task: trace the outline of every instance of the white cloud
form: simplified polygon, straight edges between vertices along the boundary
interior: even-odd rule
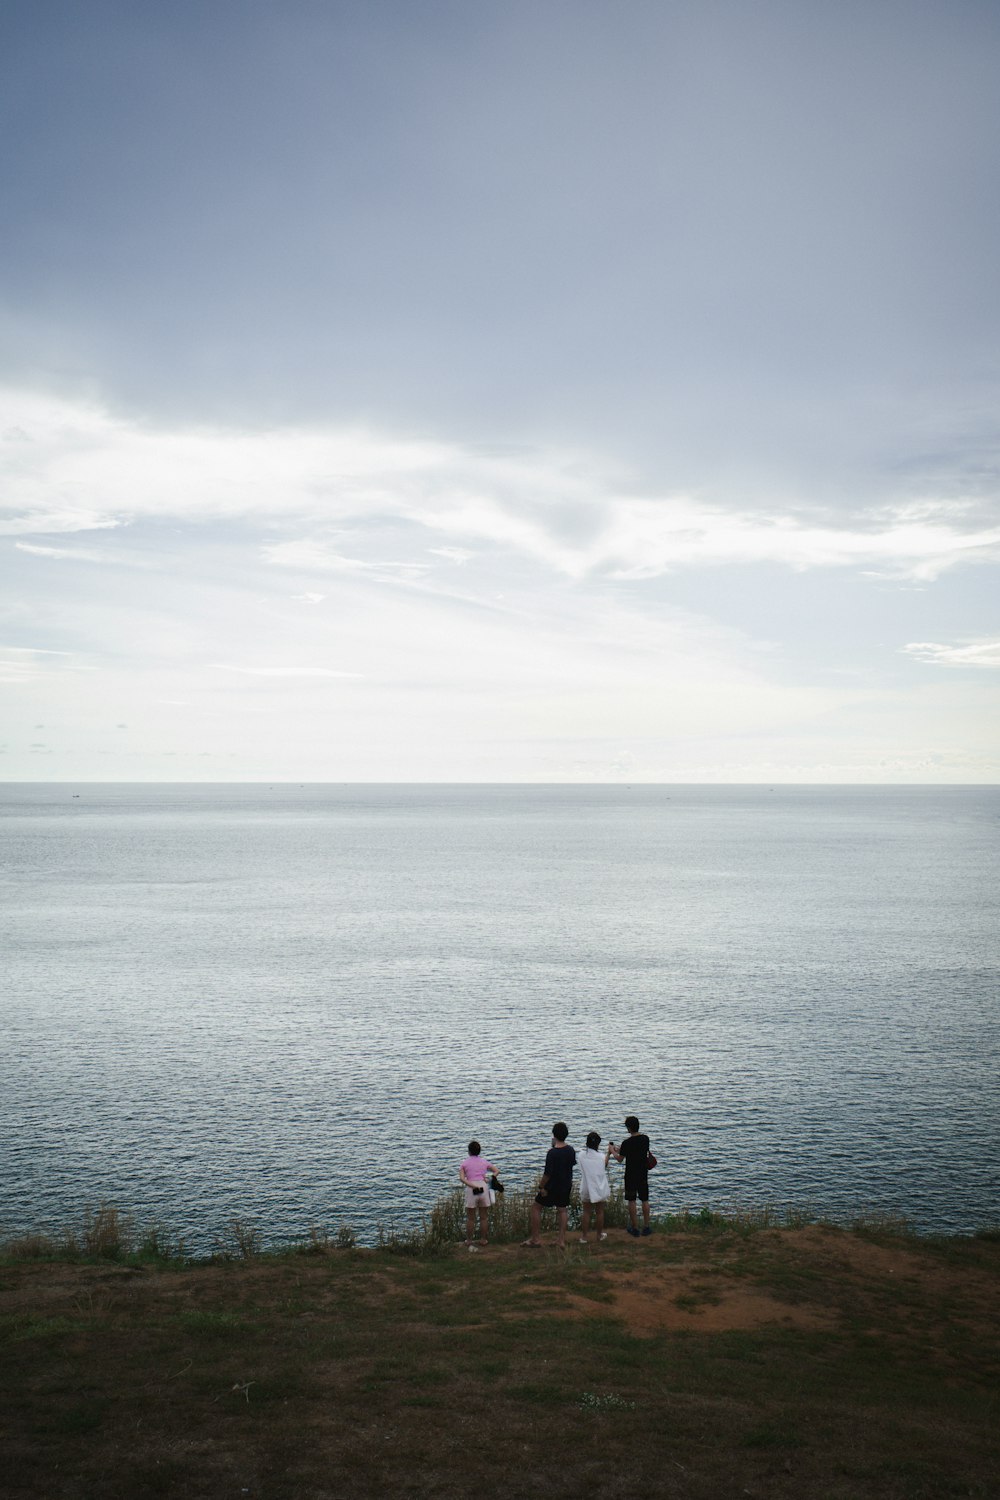
[[[328,547],[316,540],[303,540],[270,545],[263,547],[263,556],[270,562],[307,571],[324,571],[344,574],[367,575],[392,581],[403,581],[420,578],[428,571],[425,564],[389,560],[369,561],[347,556]],[[322,595],[303,595],[294,597],[320,599]]]
[[[0,535],[52,534],[71,533],[88,530],[116,528],[125,523],[126,518],[99,513],[82,506],[55,508],[30,502],[26,508],[9,514],[0,511]]]
[[[980,668],[1000,668],[1000,640],[981,640],[952,645],[929,642],[916,642],[907,644],[902,650],[917,660],[937,665]]]
[[[91,563],[102,563],[108,561],[105,555],[89,550],[78,548],[63,548],[18,541],[13,544],[15,549],[36,556],[55,559],[80,561]]]
[[[2,651],[30,656],[46,656],[65,657],[72,656],[71,652],[35,647],[19,647],[10,646],[0,647]]]
[[[242,665],[226,663],[214,663],[215,669],[256,677],[360,679],[364,674],[316,666],[281,665],[271,666]]]
[[[65,558],[73,555],[72,551],[55,547],[19,542],[13,544],[17,550],[40,556],[56,558]]]
[[[660,501],[622,501],[600,547],[616,578],[646,578],[681,567],[733,563],[781,563],[799,572],[810,568],[876,565],[890,576],[930,581],[959,562],[1000,560],[1000,527],[961,530],[955,520],[966,508],[926,504],[924,518],[917,520],[894,512],[874,519],[871,525],[818,526],[789,515],[733,513],[683,500]]]
[[[200,777],[209,749],[225,775],[407,780],[920,779],[988,778],[998,732],[984,672],[909,672],[884,643],[920,635],[915,595],[873,587],[844,631],[860,571],[915,581],[1000,554],[1000,533],[981,504],[947,497],[834,514],[700,494],[655,496],[602,460],[550,449],[501,451],[303,428],[264,432],[150,429],[74,403],[38,398],[8,442],[5,496],[11,524],[21,528],[74,508],[82,530],[97,516],[135,523],[128,552],[109,541],[103,559],[137,566],[72,570],[75,542],[20,532],[0,554],[13,586],[2,591],[6,639],[48,643],[0,650],[0,673],[21,724],[9,764],[27,774],[31,723],[54,723],[78,773],[131,778],[172,776],[185,760]],[[956,644],[911,641],[909,657],[944,665],[997,666],[997,642],[962,638],[982,575],[962,590],[940,588],[933,630]],[[820,568],[840,574],[804,591],[795,575]],[[637,585],[667,575],[664,587]]]
[[[19,535],[113,527],[144,518],[193,523],[232,521],[294,527],[300,537],[271,542],[266,555],[275,563],[311,570],[416,581],[430,566],[428,554],[459,564],[483,550],[525,558],[571,580],[600,574],[618,582],[646,579],[681,569],[768,563],[793,569],[852,568],[891,578],[929,582],[960,564],[1000,560],[1000,526],[969,513],[968,502],[934,497],[819,525],[806,511],[776,507],[763,498],[731,508],[718,496],[634,494],[636,488],[605,457],[552,450],[508,454],[375,432],[298,427],[258,430],[145,427],[96,407],[49,396],[8,390],[2,454],[5,503],[0,530]],[[69,555],[68,550],[33,542],[14,544],[47,556]],[[414,556],[384,556],[387,530],[392,547],[414,546]],[[348,551],[341,548],[345,525],[353,538]]]
[[[63,669],[68,666],[80,671],[80,663],[74,660],[74,653],[33,647],[0,646],[0,682],[9,685],[21,685],[36,681],[49,668]]]

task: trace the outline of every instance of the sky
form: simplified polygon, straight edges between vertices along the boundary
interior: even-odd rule
[[[996,783],[1000,773],[1000,10],[993,0],[216,0],[0,0],[0,780],[137,781]]]

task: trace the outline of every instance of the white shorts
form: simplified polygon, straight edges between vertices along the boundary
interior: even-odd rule
[[[581,1193],[581,1203],[592,1204],[596,1206],[605,1203],[610,1200],[608,1196],[592,1199]]]
[[[496,1199],[493,1191],[488,1185],[484,1184],[482,1194],[475,1194],[472,1188],[466,1186],[464,1190],[465,1194],[465,1205],[466,1209],[490,1208]]]

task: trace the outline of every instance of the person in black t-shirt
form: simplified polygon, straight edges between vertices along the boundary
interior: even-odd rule
[[[547,1206],[556,1209],[558,1234],[557,1244],[559,1248],[565,1248],[569,1204],[572,1186],[572,1172],[576,1159],[575,1149],[567,1144],[568,1128],[564,1122],[557,1122],[552,1129],[552,1146],[546,1156],[544,1173],[540,1179],[538,1192],[531,1209],[531,1237],[523,1242],[525,1247],[536,1248],[541,1247],[540,1230],[542,1209]]]
[[[650,1148],[648,1136],[639,1132],[639,1119],[630,1115],[624,1122],[629,1134],[617,1147],[611,1142],[610,1151],[617,1161],[625,1163],[625,1177],[624,1192],[630,1219],[628,1233],[635,1238],[640,1236],[637,1219],[636,1199],[642,1204],[643,1220],[642,1236],[651,1235],[647,1160]]]

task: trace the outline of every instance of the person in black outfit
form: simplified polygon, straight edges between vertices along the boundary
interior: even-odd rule
[[[650,1148],[649,1137],[639,1132],[639,1119],[633,1115],[626,1118],[625,1125],[630,1134],[617,1146],[611,1143],[610,1152],[617,1161],[625,1163],[625,1179],[624,1190],[630,1221],[627,1232],[634,1237],[640,1236],[637,1219],[636,1199],[642,1204],[643,1221],[642,1236],[651,1235],[647,1160]]]
[[[568,1128],[564,1122],[557,1122],[552,1129],[552,1145],[546,1156],[544,1173],[540,1179],[538,1192],[531,1209],[531,1234],[529,1239],[522,1242],[525,1247],[536,1248],[541,1247],[540,1230],[542,1209],[547,1206],[556,1209],[558,1234],[557,1242],[558,1248],[565,1248],[568,1211],[572,1186],[572,1171],[576,1161],[575,1149],[567,1144]]]

